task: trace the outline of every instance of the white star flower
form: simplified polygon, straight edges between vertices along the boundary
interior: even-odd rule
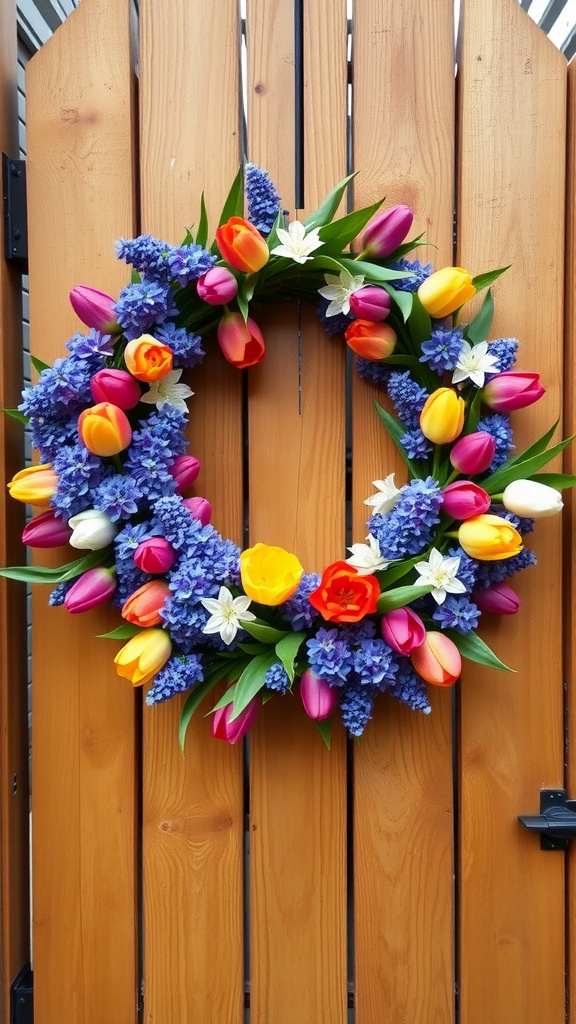
[[[463,341],[461,349],[451,382],[457,384],[469,379],[479,388],[483,388],[485,374],[499,371],[496,357],[488,354],[488,342],[482,342],[472,347],[467,341]]]
[[[387,475],[386,480],[373,480],[373,486],[377,488],[380,493],[376,493],[364,501],[364,504],[371,506],[373,515],[382,514],[386,513],[392,510],[398,502],[401,492],[394,484],[394,473]]]
[[[343,271],[338,275],[328,274],[324,275],[327,286],[319,289],[319,294],[330,301],[325,314],[328,317],[342,313],[347,315],[350,311],[350,296],[364,285],[364,275],[352,276],[348,271]]]
[[[282,244],[271,250],[271,254],[294,260],[300,265],[313,258],[310,254],[323,244],[319,237],[319,228],[314,228],[307,233],[304,225],[298,221],[293,221],[288,226],[288,230],[278,228],[277,233]]]
[[[246,596],[233,597],[229,589],[221,585],[217,599],[207,598],[201,600],[202,604],[211,614],[202,631],[206,634],[214,634],[219,633],[225,644],[230,645],[234,639],[243,622],[255,620],[256,616],[247,610],[252,600]]]
[[[415,586],[433,585],[431,595],[438,604],[444,603],[447,594],[466,593],[465,585],[456,576],[460,562],[460,557],[445,557],[436,548],[431,549],[428,561],[421,561],[415,564],[416,571],[420,574],[415,582]]]
[[[381,571],[387,568],[389,562],[383,559],[381,553],[378,540],[373,535],[369,534],[366,539],[369,543],[357,543],[348,548],[353,555],[345,561],[356,569],[359,575],[367,575],[377,571]]]
[[[140,402],[156,405],[159,410],[168,404],[185,413],[188,411],[185,399],[191,397],[194,393],[187,385],[177,383],[183,373],[183,369],[172,371],[158,381],[152,383],[148,392],[140,398]]]

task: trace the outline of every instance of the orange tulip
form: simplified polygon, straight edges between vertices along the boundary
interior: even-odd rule
[[[452,640],[443,633],[435,631],[429,631],[426,635],[424,642],[412,651],[410,656],[414,669],[428,683],[439,686],[450,686],[461,676],[461,658],[460,653]]]
[[[80,414],[78,422],[78,430],[81,439],[90,452],[98,456],[106,457],[118,454],[129,446],[132,434],[130,424],[124,412],[116,406],[109,403],[103,402],[85,410]]]
[[[124,604],[121,613],[128,622],[146,628],[161,624],[163,619],[160,613],[171,593],[168,584],[161,580],[154,580],[145,584],[132,594]]]
[[[354,352],[364,358],[372,360],[384,360],[393,353],[397,338],[393,329],[387,324],[358,319],[352,322],[345,332],[346,343]]]
[[[270,253],[265,239],[252,224],[240,217],[232,217],[216,230],[216,241],[219,251],[228,264],[235,269],[247,273],[253,273],[259,270],[267,263]]]
[[[124,359],[127,369],[136,379],[146,382],[154,382],[164,377],[173,370],[173,353],[169,346],[158,341],[151,335],[144,334],[128,343],[124,351]]]

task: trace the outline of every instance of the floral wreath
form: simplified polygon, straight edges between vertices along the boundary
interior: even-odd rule
[[[69,298],[89,334],[76,333],[66,344],[69,354],[49,367],[33,359],[39,378],[13,414],[28,424],[40,462],[20,471],[8,485],[12,497],[44,510],[24,527],[23,543],[37,548],[68,546],[87,553],[59,568],[19,567],[0,570],[5,577],[52,584],[50,602],[75,614],[109,601],[121,610],[123,624],[105,636],[125,642],[114,659],[118,674],[136,685],[151,684],[145,700],[150,706],[185,692],[180,724],[181,744],[192,714],[217,683],[228,684],[213,710],[213,735],[233,744],[250,730],[266,699],[298,688],[304,708],[329,744],[331,715],[337,708],[350,735],[362,734],[379,693],[387,693],[417,711],[430,712],[426,685],[451,686],[461,675],[461,656],[495,668],[507,668],[476,633],[481,614],[515,614],[520,604],[508,578],[535,562],[534,553],[523,545],[535,518],[562,510],[560,489],[576,484],[576,477],[538,471],[571,440],[548,446],[556,425],[525,451],[514,455],[508,413],[536,402],[545,392],[537,373],[513,371],[518,343],[513,337],[488,340],[493,314],[491,287],[502,269],[473,277],[457,266],[438,270],[404,258],[422,239],[406,240],[414,217],[406,205],[380,210],[383,201],[334,220],[350,178],[343,180],[305,222],[287,223],[277,192],[265,171],[249,163],[233,182],[211,248],[203,196],[198,229],[177,248],[147,235],[116,242],[116,254],[135,269],[118,300],[85,285],[74,288]],[[210,525],[211,505],[204,497],[186,497],[201,468],[186,448],[187,401],[193,394],[181,375],[202,361],[202,338],[215,330],[224,358],[242,370],[262,360],[266,344],[250,308],[291,298],[314,300],[328,335],[344,335],[361,377],[384,388],[396,415],[377,403],[375,409],[406,463],[408,483],[397,487],[392,474],[373,482],[366,542],[353,544],[348,558],[329,565],[321,574],[305,574],[295,554],[261,543],[242,551]],[[464,303],[486,288],[483,304],[469,323],[458,323]],[[347,247],[360,236],[358,255]]]

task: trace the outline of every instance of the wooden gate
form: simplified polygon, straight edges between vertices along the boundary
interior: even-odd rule
[[[506,677],[467,665],[459,691],[433,693],[433,715],[420,717],[385,699],[360,743],[350,748],[338,731],[330,753],[291,700],[267,708],[244,759],[242,750],[213,742],[206,720],[192,721],[183,760],[177,747],[177,702],[148,710],[113,670],[110,643],[93,638],[111,626],[101,610],[77,618],[46,606],[46,591],[34,592],[32,797],[34,995],[36,1024],[236,1024],[249,1020],[263,1024],[561,1024],[565,1019],[565,982],[575,961],[566,923],[576,920],[573,853],[547,852],[517,824],[517,815],[537,810],[541,787],[566,785],[576,797],[576,764],[565,766],[565,732],[576,716],[570,678],[575,617],[571,596],[572,524],[567,514],[562,522],[546,520],[535,538],[539,566],[520,580],[521,614],[482,633],[519,673]],[[245,22],[235,0],[140,0],[139,36],[129,0],[86,0],[30,63],[27,77],[31,343],[34,355],[51,363],[77,326],[66,295],[82,282],[118,294],[126,269],[114,260],[113,239],[146,231],[175,243],[198,217],[202,188],[213,223],[243,155],[268,169],[289,212],[309,211],[350,168],[358,169],[353,202],[361,206],[381,196],[413,206],[416,228],[438,245],[435,266],[457,263],[474,273],[512,263],[496,287],[497,333],[522,338],[522,367],[540,371],[548,394],[521,417],[516,444],[529,444],[563,413],[565,434],[574,428],[574,71],[513,0],[464,0],[455,79],[453,0],[354,0],[351,13],[345,0],[247,0]],[[352,502],[354,539],[364,537],[363,501],[373,480],[400,468],[373,413],[371,387],[354,378],[347,431],[343,345],[324,336],[311,309],[294,307],[263,319],[268,358],[248,375],[246,403],[239,374],[212,352],[195,377],[190,433],[219,530],[241,541],[243,428],[248,440],[249,537],[295,550],[308,570],[343,556],[345,542],[346,442],[352,437]],[[11,843],[10,755],[2,749],[2,913],[15,898],[22,845]],[[8,648],[18,584],[2,584],[2,741],[5,745],[18,655]],[[3,985],[6,994],[19,956],[16,908],[3,929]],[[5,317],[3,371],[8,394],[17,376]],[[18,526],[7,518],[2,494],[0,508],[12,544]]]

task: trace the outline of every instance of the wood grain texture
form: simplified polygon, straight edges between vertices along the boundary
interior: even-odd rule
[[[523,600],[518,616],[481,627],[485,640],[519,673],[505,677],[487,670],[466,670],[461,693],[461,852],[462,1024],[507,1024],[512,1020],[558,1024],[564,1020],[563,858],[540,851],[538,839],[520,829],[515,816],[538,809],[540,787],[563,784],[562,715],[561,523],[559,519],[541,521],[529,545],[537,552],[538,566],[514,578],[513,585]],[[512,263],[512,267],[495,287],[496,314],[491,336],[517,336],[521,341],[517,369],[538,370],[548,391],[538,404],[511,416],[518,451],[540,436],[562,414],[563,296],[566,82],[566,61],[513,0],[469,0],[465,9],[460,66],[458,230],[458,262],[473,273]]]
[[[453,856],[451,700],[450,692],[430,692],[433,712],[429,717],[414,713],[388,698],[380,698],[373,718],[355,751],[354,823],[357,1024],[379,1024],[384,1018],[407,1024],[419,1020],[443,1024],[453,1019]],[[375,0],[357,0],[354,7],[353,88],[354,133],[355,205],[367,204],[386,194],[386,206],[405,202],[414,209],[414,234],[425,231],[425,239],[438,245],[440,250],[419,249],[413,256],[438,267],[451,263],[454,132],[453,7],[451,0],[383,4]],[[401,462],[374,411],[373,400],[383,401],[383,394],[353,375],[353,529],[355,542],[365,538],[367,513],[362,501],[373,492],[371,481],[396,471],[396,482],[406,481]]]
[[[242,865],[243,845],[242,749],[213,741],[208,714],[213,700],[197,713],[189,728],[184,759],[179,752],[177,735],[180,701],[144,710],[143,769],[144,967],[145,1021],[161,1024],[190,1020],[205,1024],[218,1020],[239,1024],[243,1019]],[[175,243],[198,218],[201,192],[204,188],[212,238],[224,199],[240,163],[239,128],[239,29],[237,4],[232,0],[211,4],[161,3],[149,0],[141,4],[141,105],[142,229]],[[213,336],[206,339],[208,355],[201,367],[190,374],[190,383],[196,394],[190,403],[190,451],[201,460],[202,469],[195,491],[212,501],[216,528],[240,543],[242,524],[242,436],[241,375],[223,361]]]
[[[251,898],[251,1019],[267,1024],[315,1023],[323,1019],[342,1024],[346,1018],[345,742],[342,728],[336,729],[331,752],[326,750],[313,724],[305,721],[297,694],[268,704],[251,742],[250,836]],[[344,353],[340,344],[325,337],[312,311],[294,305],[268,312],[262,320],[267,346],[266,359],[249,374],[250,486],[250,540],[278,544],[297,553],[306,571],[318,570],[344,554],[345,425]],[[294,4],[289,0],[248,1],[248,157],[268,169],[287,208],[294,219]],[[346,4],[322,1],[304,3],[304,188],[307,214],[345,174]]]
[[[94,637],[110,628],[114,615],[96,611],[77,618],[47,606],[47,591],[34,587],[33,679],[33,899],[35,1016],[47,1024],[87,1024],[110,1021],[134,1024],[136,1017],[135,734],[133,689],[117,679],[113,664],[115,647]],[[64,343],[80,325],[69,307],[67,293],[73,285],[84,282],[114,294],[126,281],[126,269],[114,260],[113,240],[134,230],[132,78],[129,41],[129,4],[124,0],[85,0],[29,64],[27,73],[31,347],[34,354],[48,363],[65,354]]]
[[[2,579],[0,583],[0,777],[0,915],[2,926],[0,945],[0,1020],[8,1020],[10,984],[29,958],[28,829],[28,754],[25,589],[21,584]],[[0,235],[0,409],[15,408],[19,402],[22,383],[21,325],[21,276],[4,258],[4,236]],[[24,508],[8,496],[6,484],[24,463],[23,429],[15,420],[0,413],[0,565],[17,564],[22,558],[21,533],[24,523]],[[6,2],[0,8],[0,151],[14,157],[18,154],[18,128],[16,62],[16,2]]]

